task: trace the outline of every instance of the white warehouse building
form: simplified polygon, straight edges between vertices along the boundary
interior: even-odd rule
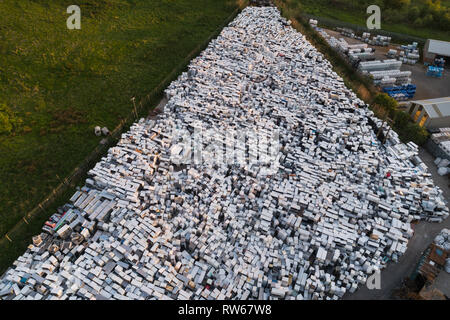
[[[428,129],[433,129],[446,127],[450,126],[450,97],[444,97],[440,98],[423,100],[412,101],[409,107],[408,112],[412,118],[414,122],[418,123],[419,125]]]
[[[433,63],[435,58],[439,58],[441,57],[447,60],[447,62],[449,61],[450,57],[450,42],[446,41],[442,41],[438,40],[428,39],[425,44],[424,48],[424,52],[423,59],[424,57],[424,62]]]

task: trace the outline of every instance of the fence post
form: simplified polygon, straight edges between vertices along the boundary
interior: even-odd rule
[[[138,118],[137,109],[136,111],[135,97],[132,97],[131,101],[133,102],[134,109],[136,120]]]

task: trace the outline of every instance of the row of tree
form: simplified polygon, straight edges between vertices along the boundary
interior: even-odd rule
[[[357,1],[353,0],[331,0],[331,4],[336,7],[347,8],[351,10],[365,11],[368,6],[374,4],[379,6],[382,10],[382,21],[389,23],[404,23],[408,25],[412,25],[418,27],[424,27],[435,28],[444,31],[448,30],[450,33],[450,8],[442,4],[441,0],[361,0]]]
[[[450,32],[450,8],[442,6],[440,1],[425,0],[423,6],[412,6],[409,8],[407,17],[409,21],[413,21],[414,25],[419,27],[430,26],[441,29],[442,31],[446,30]]]
[[[16,131],[21,128],[22,123],[22,119],[17,116],[6,104],[2,103],[0,103],[0,136],[3,135],[8,135],[11,133]]]

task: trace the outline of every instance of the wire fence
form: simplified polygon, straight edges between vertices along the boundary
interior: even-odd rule
[[[83,160],[81,164],[72,171],[68,176],[63,179],[61,183],[48,194],[46,198],[33,209],[25,214],[21,220],[0,239],[0,253],[2,247],[11,243],[23,236],[24,229],[27,225],[31,224],[33,220],[40,216],[49,216],[45,211],[53,205],[57,199],[72,188],[86,175],[89,170],[104,153],[119,139],[123,131],[136,121],[141,116],[146,116],[151,107],[161,96],[165,88],[186,68],[190,61],[196,56],[205,48],[211,40],[218,36],[222,29],[232,21],[242,9],[238,7],[227,18],[209,37],[195,48],[184,58],[182,62],[178,65],[152,90],[137,103],[132,97],[133,108],[127,117],[121,121],[111,133]]]
[[[321,17],[316,16],[309,14],[303,13],[299,15],[306,19],[313,19],[318,20],[319,24],[326,27],[331,28],[336,28],[338,27],[351,29],[357,33],[367,32],[392,38],[392,41],[400,43],[408,43],[417,42],[422,45],[425,45],[426,39],[419,37],[409,35],[390,31],[382,30],[371,30],[366,27],[359,25],[347,22],[336,20],[331,18]]]

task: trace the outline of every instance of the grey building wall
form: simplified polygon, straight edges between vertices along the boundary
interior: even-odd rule
[[[430,62],[428,63],[434,62],[435,57],[436,59],[436,54],[431,53],[427,50],[429,50],[429,44],[430,40],[428,39],[425,44],[423,51],[423,58],[424,62]]]
[[[423,126],[426,128],[432,129],[437,128],[450,127],[450,117],[448,116],[449,117],[435,118],[428,118],[425,122]],[[411,102],[411,104],[406,111],[410,116],[410,118],[414,121],[414,116],[420,107],[421,105],[419,104],[412,104]],[[423,117],[426,113],[425,107],[424,109],[422,105],[423,109],[419,117],[415,122],[415,123],[419,123]]]
[[[426,121],[425,126],[427,128],[438,128],[449,127],[450,125],[450,117],[443,117],[441,118],[431,118]]]

